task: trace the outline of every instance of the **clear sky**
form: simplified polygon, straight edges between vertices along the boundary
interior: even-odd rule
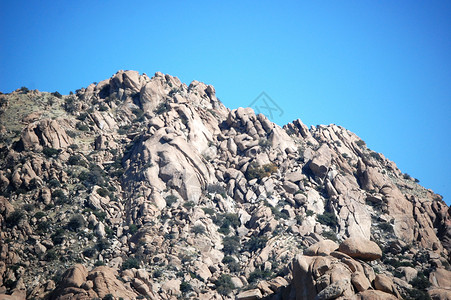
[[[213,1],[20,1],[0,0],[0,92],[10,92],[22,86],[43,91],[66,93],[110,77],[119,69],[132,69],[151,75],[158,71],[176,76],[186,83],[197,80],[214,85],[218,96],[227,107],[249,106],[263,91],[283,110],[271,118],[281,126],[299,117],[307,125],[336,123],[358,134],[369,147],[396,162],[401,171],[419,179],[421,184],[444,196],[447,203],[451,203],[450,173],[451,83],[451,1],[443,1]]]

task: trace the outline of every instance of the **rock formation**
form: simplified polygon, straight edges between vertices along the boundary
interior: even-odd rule
[[[451,225],[450,210],[440,196],[424,188],[381,154],[368,149],[361,139],[346,129],[335,125],[308,127],[299,119],[281,127],[249,108],[228,109],[218,100],[214,87],[195,81],[188,86],[175,77],[158,73],[152,77],[133,71],[119,71],[112,77],[67,95],[20,89],[10,94],[0,94],[0,299],[171,299],[182,298],[205,299],[403,299],[451,299],[450,275]]]

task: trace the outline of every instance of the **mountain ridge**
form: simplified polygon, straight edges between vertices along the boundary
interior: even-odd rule
[[[65,299],[70,296],[79,299],[100,297],[129,298],[145,297],[169,299],[178,295],[183,297],[256,299],[261,296],[285,299],[312,299],[337,289],[336,299],[370,299],[375,292],[380,297],[402,297],[413,300],[416,295],[426,296],[426,287],[411,285],[412,280],[430,282],[429,295],[449,295],[449,286],[438,278],[449,275],[449,253],[451,245],[451,221],[449,208],[438,195],[422,187],[381,154],[370,150],[358,136],[340,126],[324,125],[309,128],[298,119],[281,127],[249,108],[227,109],[216,97],[214,87],[197,81],[187,85],[174,77],[157,72],[152,78],[134,71],[119,71],[110,78],[66,96],[23,89],[0,95],[1,169],[0,173],[2,225],[2,246],[0,272],[5,292],[27,297]],[[314,275],[308,272],[323,255],[326,263],[321,272]],[[372,240],[375,245],[371,250],[363,250]],[[340,265],[341,271],[334,271],[331,265]],[[307,291],[299,282],[306,282]]]

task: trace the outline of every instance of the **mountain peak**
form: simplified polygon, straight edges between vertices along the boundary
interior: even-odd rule
[[[0,202],[2,246],[0,256],[0,285],[4,292],[18,297],[64,299],[149,297],[153,299],[176,297],[257,299],[263,297],[309,299],[346,299],[401,298],[414,299],[412,295],[449,297],[448,270],[451,245],[451,220],[449,208],[439,196],[419,185],[417,181],[399,170],[395,163],[368,148],[358,136],[343,127],[335,125],[308,127],[299,119],[281,127],[249,108],[228,109],[218,100],[213,86],[195,80],[188,86],[175,77],[158,72],[152,77],[137,72],[120,70],[110,78],[65,95],[20,89],[10,94],[0,94]]]

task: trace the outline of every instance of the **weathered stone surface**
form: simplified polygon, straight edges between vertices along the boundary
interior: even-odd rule
[[[78,264],[71,268],[70,268],[62,275],[62,279],[59,285],[61,287],[81,287],[81,286],[86,280],[87,275],[88,277],[88,273],[87,268],[80,264]]]
[[[313,280],[313,275],[311,272],[309,267],[313,259],[306,256],[298,255],[293,261],[293,277],[292,284],[295,290],[297,300],[306,299],[313,299],[316,295],[316,289]]]
[[[374,287],[378,290],[380,290],[387,293],[395,293],[393,282],[389,277],[383,274],[378,274],[375,279],[374,282]]]
[[[391,294],[383,292],[384,291],[374,290],[367,290],[365,291],[360,293],[356,295],[357,296],[353,299],[360,300],[394,300],[398,299],[398,298]]]
[[[245,291],[239,293],[236,297],[237,300],[253,300],[260,299],[263,297],[262,294],[259,289],[253,289]]]
[[[428,293],[432,300],[447,300],[451,299],[451,290],[449,289],[431,288],[433,289],[428,290]]]
[[[22,143],[25,150],[41,150],[43,146],[58,149],[65,148],[71,144],[72,140],[67,134],[64,129],[60,126],[56,120],[50,120],[46,119],[36,123],[31,124],[22,132],[21,139]]]
[[[313,256],[319,255],[326,256],[330,254],[332,252],[338,249],[339,245],[333,241],[329,240],[323,240],[311,246],[305,250],[304,251],[304,255]]]
[[[309,166],[314,175],[317,176],[321,178],[324,178],[328,171],[331,163],[331,151],[327,144],[323,144],[317,151],[314,157],[311,161],[309,165]]]
[[[372,241],[356,238],[349,238],[342,242],[339,247],[338,251],[342,252],[354,258],[358,258],[360,259],[369,261],[379,259],[382,257],[382,252],[378,245]]]
[[[17,283],[13,288],[8,285],[0,287],[0,294],[24,291],[30,299],[90,299],[107,297],[166,299],[185,297],[204,299],[223,299],[215,285],[222,274],[231,274],[235,289],[227,296],[234,299],[248,284],[247,280],[253,271],[277,268],[280,277],[255,282],[258,295],[275,299],[381,299],[399,297],[396,291],[411,288],[409,283],[420,271],[431,270],[432,296],[445,299],[449,275],[445,270],[445,258],[451,249],[451,222],[449,207],[433,192],[423,188],[403,174],[393,162],[367,148],[356,135],[337,125],[320,125],[308,129],[299,119],[281,128],[250,108],[226,109],[217,98],[213,87],[194,80],[188,87],[175,77],[157,72],[152,79],[135,71],[119,71],[111,78],[78,90],[75,95],[66,96],[22,90],[0,95],[0,195],[0,241],[0,283]],[[75,266],[58,286],[48,279],[65,264],[79,258],[84,260],[86,268],[94,268],[95,261],[104,262],[106,266],[91,271]],[[386,252],[387,258],[401,261],[400,254],[412,261],[414,268],[402,267],[395,269],[400,278],[391,277],[386,261],[364,262],[380,258],[382,251],[369,240],[375,240]],[[334,235],[345,242],[340,245],[323,239],[331,234],[319,215],[332,211],[337,218]],[[32,98],[36,107],[29,107],[12,119],[7,109],[27,102]],[[263,170],[250,178],[249,165],[272,166],[271,174]],[[89,222],[77,229],[66,225],[77,214]],[[142,269],[122,269],[128,258],[139,258]],[[22,130],[20,141],[13,135]],[[71,229],[60,234],[60,228]]]
[[[431,282],[432,286],[445,289],[451,289],[451,271],[449,271],[445,269],[438,269],[430,273],[429,280]]]
[[[353,285],[358,292],[362,292],[370,288],[371,286],[371,284],[365,275],[366,274],[364,274],[360,272],[357,272],[352,274],[351,281]]]
[[[349,284],[349,281],[346,279],[344,279],[339,281],[335,282],[328,286],[320,292],[319,292],[315,298],[315,299],[322,300],[334,299],[338,297],[343,294],[343,293]]]

